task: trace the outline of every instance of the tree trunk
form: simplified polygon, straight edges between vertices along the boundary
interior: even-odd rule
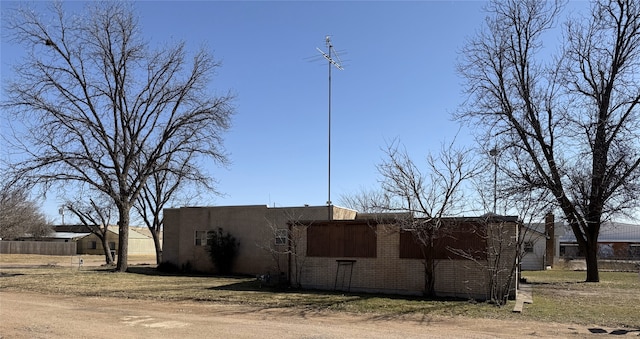
[[[573,220],[569,223],[574,234],[580,250],[584,254],[586,263],[587,273],[586,282],[599,282],[598,261],[598,237],[600,226],[600,221],[589,223],[587,220],[586,225],[579,224],[575,217]],[[593,218],[590,220],[599,220],[599,218]],[[565,212],[566,216],[571,214]]]
[[[588,237],[585,250],[585,254],[587,273],[586,282],[599,282],[598,259],[598,250],[597,237],[595,240]]]
[[[103,250],[105,257],[105,261],[107,265],[110,265],[114,263],[114,259],[111,254],[111,250],[109,246],[108,241],[106,234],[104,235],[99,237],[102,245]]]
[[[424,276],[425,280],[424,291],[425,296],[430,297],[435,297],[435,265],[434,260],[432,257],[424,260],[424,269],[425,267]]]
[[[119,236],[118,255],[116,269],[117,272],[126,272],[128,268],[128,237],[129,233],[130,211],[131,207],[128,202],[124,202],[123,206],[119,206],[119,220],[118,224],[119,228]]]
[[[155,249],[156,255],[156,262],[159,266],[162,262],[162,249],[157,229],[150,229],[154,242]]]

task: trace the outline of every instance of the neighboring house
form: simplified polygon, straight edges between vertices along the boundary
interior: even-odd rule
[[[330,289],[416,295],[424,293],[424,269],[421,249],[410,232],[389,221],[384,221],[373,214],[359,215],[356,211],[335,206],[274,207],[250,206],[195,207],[164,209],[163,261],[184,269],[210,272],[215,269],[207,251],[207,234],[221,228],[235,237],[240,242],[239,253],[233,271],[238,274],[260,275],[268,273],[272,275],[281,274],[307,288]],[[515,266],[518,225],[516,217],[492,217],[488,223],[486,218],[449,218],[447,222],[460,224],[463,231],[451,233],[438,250],[435,287],[437,295],[482,299],[487,297],[489,282],[492,278],[491,272],[499,272],[494,278],[505,279],[505,273]],[[501,261],[496,261],[498,227],[503,230],[500,237]],[[466,259],[449,250],[454,248],[471,254]],[[514,293],[517,274],[513,274],[511,284]],[[463,227],[474,224],[476,228]],[[498,262],[491,268],[491,262]]]
[[[76,238],[77,246],[77,254],[98,255],[104,254],[102,244],[98,236],[92,233],[88,232],[86,227],[82,225],[63,225],[61,226],[54,226],[54,233],[47,238],[54,238],[59,234],[84,234],[84,236]],[[128,254],[139,255],[155,255],[155,247],[151,236],[143,234],[144,230],[139,232],[136,227],[129,227],[129,239]],[[107,241],[110,249],[113,253],[117,253],[119,242],[119,230],[117,226],[111,226],[107,232]]]
[[[91,233],[87,231],[83,232],[58,232],[54,231],[46,236],[36,238],[29,236],[20,237],[15,240],[22,241],[36,241],[59,242],[77,242],[91,234]]]
[[[57,232],[52,232],[48,237],[38,237],[26,236],[20,237],[10,240],[6,240],[0,241],[0,253],[5,254],[28,254],[51,255],[75,255],[77,252],[77,242],[81,239],[89,235],[91,233]]]
[[[544,227],[544,224],[531,224],[524,226],[521,245],[522,257],[521,256],[520,269],[523,271],[544,270],[547,265],[547,255],[546,250],[548,244]]]
[[[90,255],[103,255],[104,251],[100,239],[83,225],[60,225],[58,226],[53,226],[53,231],[47,236],[35,238],[30,236],[25,236],[17,238],[13,241],[3,241],[0,245],[0,253],[63,255],[85,254]],[[151,236],[144,234],[145,229],[131,227],[129,233],[129,241],[128,254],[139,255],[156,255],[155,246]],[[107,239],[111,253],[117,253],[119,241],[118,230],[118,226],[111,226],[107,233]],[[68,243],[74,246],[55,246],[54,243]],[[49,242],[53,246],[46,246]]]
[[[99,255],[103,255],[104,251],[100,240],[96,235],[92,233],[83,225],[59,225],[53,227],[54,232],[47,238],[54,238],[61,234],[81,234],[84,236],[76,238],[77,248],[76,254]],[[114,254],[117,252],[118,234],[114,232],[110,229],[107,233],[107,241],[111,250]],[[113,226],[114,229],[118,227]]]
[[[521,231],[521,247],[522,255],[520,265],[521,271],[544,270],[548,267],[554,267],[559,260],[560,246],[560,239],[564,234],[565,230],[562,222],[555,222],[553,214],[548,214],[545,218],[545,223],[535,223],[524,225]]]
[[[640,260],[640,225],[617,222],[603,222],[600,231],[598,239],[598,255],[600,259],[625,260]],[[583,258],[584,254],[580,251],[574,233],[568,228],[566,232],[560,239],[560,257],[567,259]]]

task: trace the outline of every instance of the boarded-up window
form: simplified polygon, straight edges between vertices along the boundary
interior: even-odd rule
[[[400,258],[416,259],[420,259],[424,258],[422,250],[423,248],[417,237],[413,232],[406,230],[402,230],[400,233],[399,254]]]
[[[466,259],[473,258],[477,260],[485,260],[487,256],[486,228],[476,224],[470,223],[463,223],[465,224],[446,225],[436,231],[433,240],[433,255],[434,259]],[[399,254],[400,258],[417,259],[424,259],[427,248],[418,238],[416,231],[406,230],[402,230],[400,234]]]
[[[318,224],[312,225],[307,228],[307,256],[320,257],[377,257],[376,248],[377,238],[374,226],[366,224],[326,223],[328,224]]]

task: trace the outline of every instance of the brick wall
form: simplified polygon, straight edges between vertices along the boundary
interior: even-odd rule
[[[367,292],[414,295],[421,295],[424,291],[424,267],[421,259],[401,259],[399,255],[399,232],[391,225],[375,225],[377,236],[377,258],[305,257],[301,279],[302,287],[315,289],[342,290],[350,290],[356,292]],[[496,262],[499,266],[497,277],[505,280],[513,257],[509,251],[515,251],[515,224],[511,223],[509,227],[503,227],[501,235],[507,238],[503,243],[504,255],[498,257],[490,255],[487,260],[436,260],[435,285],[436,294],[440,296],[480,299],[487,299],[489,295],[489,282],[493,268],[489,263]],[[353,260],[352,267],[348,265],[339,266],[339,261]],[[306,238],[303,237],[301,253],[305,253]],[[351,279],[349,288],[349,275]]]

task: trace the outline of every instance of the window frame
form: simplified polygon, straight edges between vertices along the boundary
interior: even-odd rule
[[[282,229],[276,229],[274,233],[274,244],[277,246],[282,246],[288,244],[289,230],[284,228],[280,228]]]
[[[194,235],[194,245],[199,247],[206,246],[209,244],[207,243],[209,231],[203,230],[195,230]]]
[[[525,241],[523,244],[523,253],[533,253],[534,251],[534,247],[535,245],[533,241]]]

